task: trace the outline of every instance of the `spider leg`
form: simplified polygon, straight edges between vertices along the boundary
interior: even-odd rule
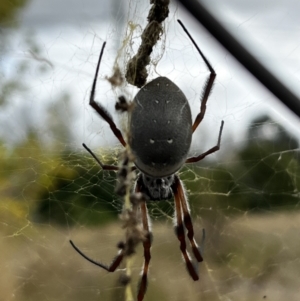
[[[113,165],[106,165],[102,163],[99,159],[93,152],[90,148],[86,146],[87,145],[83,143],[82,146],[83,144],[83,146],[92,156],[101,167],[104,170],[110,170],[119,171],[120,169],[120,167]],[[136,170],[136,166],[132,166],[131,168],[131,172],[132,171]]]
[[[109,124],[111,129],[120,142],[125,148],[126,144],[121,132],[117,127],[109,113],[99,104],[95,102],[95,95],[97,79],[101,61],[106,43],[105,41],[102,46],[95,74],[91,91],[89,103],[102,118]]]
[[[92,156],[101,167],[104,170],[113,170],[118,171],[119,169],[119,167],[118,166],[110,165],[106,165],[101,162],[98,158],[92,151],[90,148],[88,148],[84,143],[82,144],[83,146]]]
[[[174,184],[172,185],[172,189],[174,194],[175,206],[175,212],[176,224],[175,229],[177,237],[180,242],[180,249],[181,251],[186,264],[187,269],[190,275],[194,281],[199,280],[199,278],[198,273],[195,265],[193,264],[186,247],[185,234],[183,222],[183,216],[181,200],[180,191],[180,181],[178,177],[176,175]],[[200,254],[201,258],[203,257]]]
[[[217,145],[213,147],[207,151],[195,157],[191,157],[187,159],[185,163],[194,163],[199,161],[203,159],[207,156],[219,150],[220,148],[221,138],[224,124],[224,120],[223,122],[222,120],[219,132],[218,140]]]
[[[206,111],[206,105],[208,98],[213,86],[214,81],[216,77],[216,73],[212,66],[211,65],[198,46],[186,28],[180,20],[178,20],[178,22],[186,33],[196,48],[198,52],[204,61],[206,65],[210,72],[210,74],[205,84],[201,98],[201,101],[200,112],[196,117],[192,127],[192,132],[194,132],[203,119]]]
[[[181,203],[182,210],[183,214],[183,218],[184,224],[188,232],[187,231],[187,236],[191,244],[193,253],[198,262],[202,262],[203,260],[200,250],[194,237],[194,231],[192,221],[188,204],[184,189],[180,180],[177,175],[175,181],[176,181],[178,197]]]
[[[117,255],[109,266],[105,265],[90,258],[86,255],[74,244],[72,240],[69,241],[73,248],[83,257],[90,262],[104,269],[109,272],[114,272],[118,266],[119,266],[123,259],[124,255],[124,249],[120,247],[120,249]]]
[[[147,281],[149,268],[149,264],[151,259],[151,252],[150,252],[152,240],[152,235],[149,223],[149,219],[147,207],[145,201],[142,201],[140,205],[142,218],[143,228],[146,233],[146,238],[143,242],[144,254],[144,263],[142,271],[142,274],[139,285],[138,292],[137,300],[142,301],[146,292],[147,288]],[[139,192],[139,188],[138,185],[136,191]]]

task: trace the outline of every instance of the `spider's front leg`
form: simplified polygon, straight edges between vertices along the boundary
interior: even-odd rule
[[[72,240],[69,241],[73,248],[83,257],[90,262],[104,269],[109,272],[114,272],[118,266],[119,266],[122,261],[124,257],[124,244],[120,243],[118,245],[119,249],[120,249],[117,255],[109,266],[105,265],[90,258],[86,255],[74,244]]]
[[[202,262],[203,260],[200,250],[194,237],[194,232],[192,220],[190,215],[190,211],[186,195],[184,189],[180,180],[178,176],[175,176],[175,183],[177,186],[177,196],[180,202],[182,210],[183,221],[186,229],[187,229],[187,236],[191,244],[193,253],[198,262]],[[203,232],[203,240],[204,242],[205,232]]]
[[[198,262],[204,261],[199,248],[194,238],[194,233],[192,221],[190,215],[188,206],[185,194],[179,177],[175,174],[175,180],[173,186],[172,184],[172,189],[174,194],[175,206],[175,212],[176,224],[175,228],[177,237],[180,242],[180,249],[186,264],[187,269],[190,275],[194,281],[199,280],[199,276],[198,273],[197,268],[193,263],[187,250],[185,238],[185,234],[184,225],[187,230],[187,235],[191,245],[193,253]]]
[[[144,199],[140,204],[141,213],[143,229],[145,233],[145,238],[143,242],[144,254],[144,263],[142,271],[142,273],[140,281],[138,288],[138,294],[137,299],[138,301],[142,301],[146,292],[147,288],[148,276],[149,266],[151,258],[151,254],[152,234],[150,226],[149,217],[146,202]],[[136,188],[136,192],[140,192],[141,191],[140,186],[141,185],[139,180],[138,179]]]

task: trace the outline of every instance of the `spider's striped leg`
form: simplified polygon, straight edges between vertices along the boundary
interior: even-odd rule
[[[194,236],[194,232],[192,220],[190,214],[189,206],[188,204],[186,195],[184,189],[180,180],[178,176],[175,176],[175,180],[177,187],[178,198],[179,198],[181,205],[183,214],[183,218],[184,224],[187,230],[187,236],[191,244],[193,253],[198,262],[202,262],[203,260],[200,250],[195,240]]]
[[[86,255],[74,244],[72,240],[69,241],[73,248],[83,257],[90,262],[104,269],[109,272],[114,272],[118,266],[119,266],[123,259],[124,255],[124,246],[121,242],[118,247],[120,249],[117,255],[109,266],[105,265],[90,258]]]
[[[151,258],[151,254],[150,252],[152,240],[152,235],[149,223],[149,219],[147,207],[145,201],[142,201],[140,205],[142,218],[143,228],[146,234],[146,238],[143,243],[144,253],[144,262],[141,279],[139,284],[137,300],[142,301],[146,292],[147,286],[147,281],[148,275],[149,265]]]
[[[175,206],[175,212],[176,224],[175,228],[176,234],[180,243],[180,249],[181,251],[186,264],[187,269],[190,275],[194,281],[199,280],[199,276],[198,275],[196,266],[194,266],[190,257],[187,250],[186,245],[184,228],[183,221],[183,216],[181,200],[180,189],[182,189],[179,178],[175,175],[175,181],[173,185],[172,184],[172,189],[174,194]]]
[[[105,41],[102,46],[95,74],[91,91],[89,103],[100,116],[109,124],[111,129],[120,142],[125,148],[126,144],[121,132],[117,127],[113,120],[111,115],[99,104],[95,101],[95,96],[97,79],[101,61],[106,43]]]

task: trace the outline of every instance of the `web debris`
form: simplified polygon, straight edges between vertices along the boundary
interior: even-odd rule
[[[169,11],[168,5],[170,1],[168,0],[150,0],[150,3],[153,5],[150,10],[147,18],[148,24],[144,30],[141,37],[142,41],[140,46],[136,55],[128,61],[125,77],[128,83],[129,83],[140,88],[145,85],[147,79],[148,73],[146,67],[150,62],[150,56],[152,52],[154,46],[160,38],[160,37],[163,32],[162,22],[168,17]]]

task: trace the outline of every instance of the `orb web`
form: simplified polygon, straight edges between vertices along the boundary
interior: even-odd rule
[[[1,199],[0,208],[1,257],[0,300],[124,300],[124,288],[119,281],[122,270],[109,274],[81,258],[68,243],[71,238],[90,258],[109,264],[117,252],[117,243],[124,238],[124,230],[118,217],[122,210],[122,200],[115,194],[116,172],[103,171],[80,144],[85,142],[105,164],[118,164],[121,147],[105,123],[89,108],[88,101],[93,75],[103,40],[108,42],[98,81],[97,99],[113,116],[118,125],[126,132],[126,119],[114,113],[115,99],[123,92],[130,101],[138,90],[125,85],[113,89],[104,77],[109,76],[116,60],[123,73],[127,61],[137,48],[149,5],[141,1],[131,1],[124,14],[121,2],[112,7],[101,7],[107,14],[98,16],[95,2],[91,2],[86,14],[80,14],[65,22],[66,13],[60,16],[53,12],[56,22],[46,20],[34,30],[25,10],[19,26],[16,21],[17,13],[12,11],[10,21],[4,20],[5,28],[0,44],[1,59],[0,64],[0,123]],[[182,259],[174,229],[174,205],[172,200],[152,203],[148,205],[154,235],[148,289],[144,300],[269,300],[298,300],[299,274],[299,188],[300,184],[298,122],[281,108],[272,97],[261,87],[203,30],[198,30],[189,16],[174,4],[167,20],[161,42],[154,51],[149,69],[149,80],[164,75],[174,81],[186,94],[195,117],[199,110],[199,100],[207,74],[206,67],[188,39],[175,22],[178,17],[183,21],[217,72],[217,79],[209,100],[205,118],[193,136],[191,155],[196,155],[215,145],[221,119],[226,120],[220,151],[197,164],[186,165],[178,172],[186,188],[192,215],[196,240],[201,244],[203,228],[206,234],[203,249],[204,262],[199,265],[200,280],[196,283],[190,279]],[[278,53],[268,49],[270,56],[280,62],[280,74],[288,74],[291,85],[298,79],[297,50],[299,46],[293,21],[296,3],[285,2],[285,12],[281,10],[279,2],[271,8],[265,3],[252,7],[235,6],[228,0],[223,16],[237,35],[248,35],[252,45],[255,36],[262,48],[272,44]],[[136,251],[132,265],[132,288],[135,293],[143,261],[143,251],[141,245]],[[284,41],[286,48],[279,47],[275,40]],[[32,6],[23,9],[38,9],[34,0]],[[272,63],[261,53],[267,64]],[[281,11],[279,26],[277,15]],[[265,20],[262,12],[268,16]]]

